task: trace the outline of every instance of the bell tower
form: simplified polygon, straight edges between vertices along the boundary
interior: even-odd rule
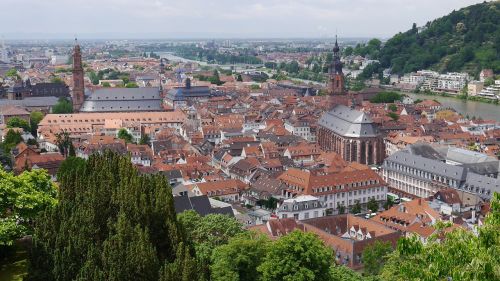
[[[342,63],[340,60],[340,49],[338,45],[337,38],[336,38],[335,45],[333,49],[333,59],[329,67],[328,72],[329,72],[328,91],[329,95],[346,95],[344,77],[342,70]]]
[[[75,39],[75,44],[73,54],[73,83],[72,98],[73,108],[74,112],[78,112],[82,105],[84,101],[84,74],[81,55],[81,50],[76,38]]]

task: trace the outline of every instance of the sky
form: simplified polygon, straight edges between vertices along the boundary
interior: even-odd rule
[[[341,37],[370,37],[387,38],[401,31],[409,30],[414,22],[420,26],[431,20],[446,15],[455,9],[459,9],[483,1],[471,0],[258,0],[68,0],[1,0],[0,35],[6,39],[61,39],[76,36],[83,38],[187,38],[191,37],[202,38],[310,38],[333,37],[336,33]]]

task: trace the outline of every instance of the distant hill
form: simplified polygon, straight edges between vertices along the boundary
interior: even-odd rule
[[[441,72],[448,71],[465,71],[476,76],[482,68],[493,68],[496,74],[500,72],[500,0],[473,5],[453,12],[448,15],[428,23],[422,27],[417,27],[414,23],[413,28],[403,33],[399,33],[386,42],[380,51],[379,58],[383,67],[392,67],[393,73],[406,73],[422,69],[433,69]]]

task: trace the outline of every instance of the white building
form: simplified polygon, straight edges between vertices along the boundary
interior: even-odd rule
[[[291,118],[290,120],[286,120],[284,123],[284,128],[292,134],[300,137],[310,142],[315,142],[317,137],[313,134],[311,134],[311,131],[309,123],[307,120],[300,120],[300,118]]]
[[[67,55],[52,55],[51,58],[51,64],[54,65],[64,65],[68,63],[69,56]]]
[[[464,88],[467,84],[467,82],[469,78],[467,73],[446,73],[448,74],[443,74],[439,75],[437,88],[439,90],[447,91],[458,92]]]
[[[478,94],[479,96],[493,99],[497,99],[500,98],[500,80],[495,80],[495,82],[494,84],[482,89],[482,91]]]
[[[303,220],[312,218],[316,218],[325,216],[325,212],[326,208],[325,204],[319,200],[319,198],[309,195],[302,195],[292,199],[287,199],[283,201],[283,203],[278,206],[277,210],[277,214],[278,218],[293,218],[297,220]]]

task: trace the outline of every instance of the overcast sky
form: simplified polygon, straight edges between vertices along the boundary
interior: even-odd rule
[[[398,32],[408,30],[414,21],[420,26],[430,20],[446,15],[453,10],[483,1],[465,0],[262,0],[256,1],[248,0],[20,0],[1,0],[0,33],[6,39],[25,36],[42,38],[51,37],[62,38],[75,35],[82,37],[128,36],[137,38],[154,37],[170,38],[181,37],[231,37],[235,38],[262,37],[318,37],[333,36],[337,30],[340,37],[389,37]]]

